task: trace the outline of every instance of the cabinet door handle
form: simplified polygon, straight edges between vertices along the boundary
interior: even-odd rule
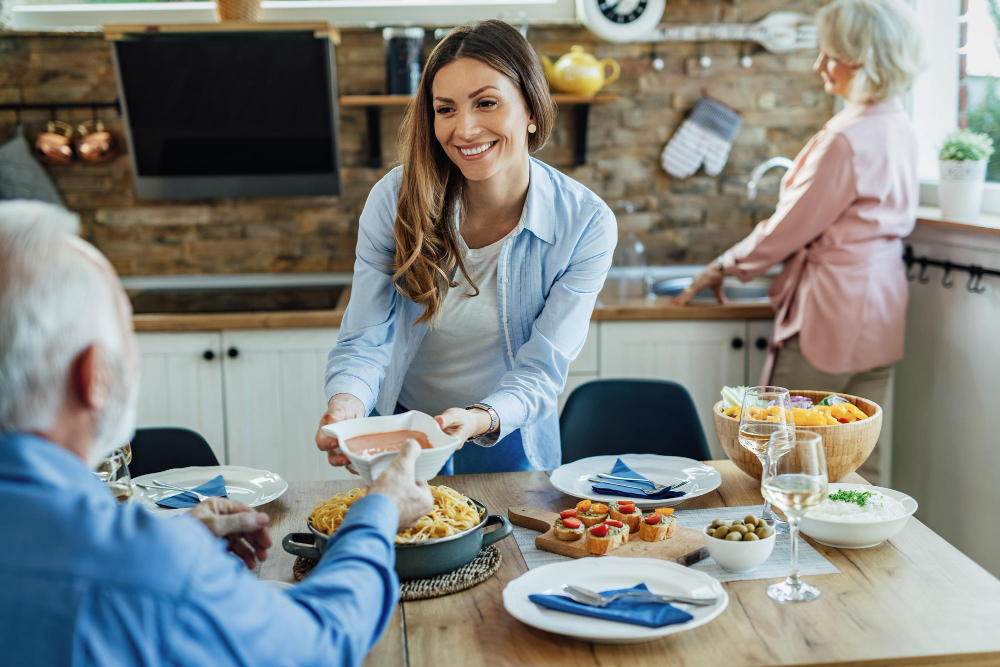
[[[239,352],[237,348],[233,347],[230,347],[227,351],[227,356],[230,358],[236,358],[239,356]]]
[[[759,350],[766,350],[768,346],[768,339],[763,337],[758,337],[755,342],[756,348]]]
[[[731,342],[731,345],[733,349],[737,350],[741,349],[744,345],[744,340],[740,337],[734,337]]]
[[[214,351],[210,350],[206,350],[203,354],[203,358],[207,361],[211,361],[215,358],[215,354]]]

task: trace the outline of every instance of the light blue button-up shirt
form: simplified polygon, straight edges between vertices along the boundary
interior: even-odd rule
[[[595,302],[609,270],[617,238],[617,223],[609,207],[589,189],[540,161],[530,157],[529,187],[525,207],[525,231],[504,241],[497,268],[497,313],[506,372],[495,386],[483,386],[483,396],[469,396],[469,403],[483,401],[497,409],[501,424],[499,439],[520,428],[526,456],[535,469],[557,468],[561,458],[556,400],[564,387],[569,364],[582,350]],[[351,298],[342,322],[338,342],[329,355],[326,373],[326,399],[341,392],[357,396],[371,412],[376,407],[381,414],[393,414],[406,371],[418,349],[428,326],[414,324],[424,308],[396,292],[392,282],[395,247],[393,231],[403,167],[396,167],[374,186],[361,213]]]
[[[200,522],[188,517],[157,518],[136,504],[120,505],[74,453],[30,435],[0,433],[0,662],[4,666],[151,665],[359,665],[384,630],[398,599],[399,586],[393,567],[398,510],[386,496],[372,495],[355,503],[311,576],[293,589],[280,590],[255,578]]]

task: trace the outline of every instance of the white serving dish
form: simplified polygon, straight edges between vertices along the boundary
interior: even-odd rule
[[[727,607],[729,596],[719,581],[707,574],[667,561],[656,559],[603,556],[599,558],[583,558],[547,565],[530,570],[507,584],[503,591],[504,608],[516,619],[532,627],[587,642],[621,644],[646,642],[701,626],[716,618]],[[628,588],[644,582],[653,593],[718,599],[714,605],[702,607],[675,605],[693,616],[691,621],[655,628],[601,619],[544,608],[530,601],[530,594],[564,594],[562,584],[575,584],[599,591]]]
[[[917,510],[918,504],[913,498],[901,492],[886,488],[861,484],[843,483],[833,483],[829,485],[829,495],[842,489],[865,491],[877,491],[887,497],[892,498],[902,503],[906,512],[903,516],[891,519],[863,522],[838,521],[834,520],[809,518],[808,513],[800,520],[800,531],[821,544],[838,548],[865,548],[875,546],[892,537],[902,529],[912,514]]]
[[[753,541],[729,541],[705,535],[705,543],[709,554],[718,565],[729,572],[742,573],[749,572],[767,560],[772,553],[776,540],[776,533],[772,532],[769,537]],[[703,533],[712,524],[708,524],[701,529]]]
[[[551,473],[550,482],[556,489],[570,496],[607,504],[612,501],[633,500],[640,509],[654,509],[660,507],[674,507],[688,500],[714,491],[721,485],[722,475],[716,468],[689,458],[648,454],[626,454],[622,455],[604,455],[585,458],[561,466]],[[691,480],[679,490],[685,491],[685,495],[675,498],[655,500],[621,495],[596,494],[592,489],[593,483],[588,479],[598,473],[610,473],[618,457],[635,472],[656,483],[671,485],[684,480]]]
[[[431,449],[422,449],[416,463],[415,476],[416,481],[426,481],[437,475],[461,442],[459,438],[444,433],[435,419],[424,413],[412,410],[398,415],[371,417],[347,420],[322,426],[323,433],[337,438],[341,442],[356,436],[400,430],[412,430],[424,433],[432,445]],[[370,456],[359,455],[349,451],[345,446],[340,450],[350,461],[352,466],[366,485],[370,485],[396,457],[397,451],[385,452]]]

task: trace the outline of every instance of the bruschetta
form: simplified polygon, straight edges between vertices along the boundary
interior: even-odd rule
[[[621,522],[613,520],[609,520],[586,529],[585,535],[585,547],[589,553],[598,555],[607,554],[627,541],[629,533],[627,526]]]
[[[612,501],[609,506],[609,515],[610,519],[620,521],[628,525],[631,534],[638,531],[642,517],[642,512],[635,505],[634,501]]]
[[[656,512],[643,516],[640,523],[639,530],[639,537],[645,541],[652,542],[665,540],[673,536],[676,530],[676,520],[672,517]]]
[[[560,517],[554,521],[554,534],[557,539],[567,541],[574,541],[583,537],[584,533],[584,527],[581,521],[575,517],[568,517],[564,518]]]
[[[590,527],[603,522],[608,519],[609,509],[607,505],[600,503],[593,503],[589,500],[584,500],[577,504],[577,516],[586,527]]]

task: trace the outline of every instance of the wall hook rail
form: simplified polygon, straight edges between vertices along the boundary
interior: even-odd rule
[[[927,267],[939,267],[945,270],[940,284],[947,289],[954,285],[954,280],[950,277],[953,271],[967,272],[969,277],[966,283],[966,290],[971,293],[980,294],[984,293],[987,289],[983,282],[985,276],[1000,277],[1000,270],[986,268],[978,265],[955,263],[949,260],[939,260],[930,258],[926,256],[916,257],[911,245],[906,245],[902,259],[906,265],[906,279],[911,282],[917,281],[923,284],[930,282],[930,277],[927,273]],[[914,265],[919,265],[919,273],[914,273]]]

